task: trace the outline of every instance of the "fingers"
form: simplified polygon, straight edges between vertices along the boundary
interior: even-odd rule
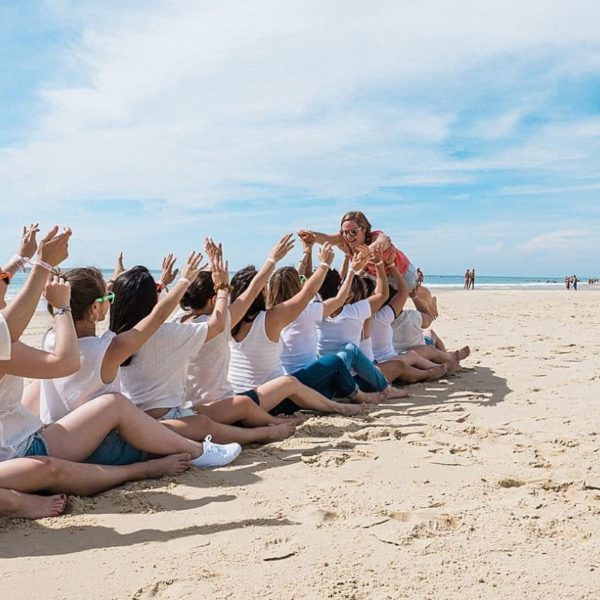
[[[59,229],[58,225],[55,225],[55,226],[51,228],[44,238],[42,239],[40,243],[43,244],[47,243],[55,237]]]

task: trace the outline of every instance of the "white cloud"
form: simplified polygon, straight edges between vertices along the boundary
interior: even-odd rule
[[[587,236],[589,232],[579,229],[564,229],[536,236],[520,246],[520,250],[526,253],[535,253],[547,251],[556,252],[568,248],[576,241]]]

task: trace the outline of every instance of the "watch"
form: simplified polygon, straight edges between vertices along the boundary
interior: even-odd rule
[[[72,311],[71,307],[69,306],[70,307],[56,308],[53,313],[55,317],[66,313],[71,313]]]

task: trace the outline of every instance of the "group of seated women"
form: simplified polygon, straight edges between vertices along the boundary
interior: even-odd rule
[[[469,352],[468,347],[450,353],[429,326],[437,316],[437,301],[426,288],[417,285],[413,265],[382,231],[374,231],[361,211],[344,214],[339,232],[331,235],[309,230],[298,231],[303,252],[298,267],[276,267],[294,247],[294,236],[288,233],[275,245],[258,271],[253,265],[243,268],[230,280],[221,245],[205,240],[206,266],[200,254],[192,251],[177,278],[172,255],[166,256],[159,282],[143,265],[125,269],[120,255],[114,274],[107,282],[97,267],[75,268],[60,274],[56,267],[67,258],[71,230],[54,228],[37,243],[38,225],[25,228],[17,254],[3,266],[0,281],[0,515],[33,518],[62,514],[69,494],[91,495],[128,481],[180,473],[191,467],[217,468],[235,461],[243,445],[281,440],[293,435],[307,411],[353,416],[364,412],[368,406],[407,395],[406,389],[391,385],[434,380],[453,373]],[[43,293],[54,321],[38,350],[19,341],[35,312]],[[32,267],[24,285],[8,305],[4,301],[6,289],[17,270]],[[343,262],[339,271],[332,267],[336,247],[342,251]],[[108,328],[98,332],[98,325],[109,316]],[[416,309],[403,308],[410,296]]]

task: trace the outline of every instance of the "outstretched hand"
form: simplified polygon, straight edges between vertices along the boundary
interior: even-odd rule
[[[70,304],[71,290],[69,282],[55,275],[50,275],[45,286],[44,295],[48,303],[55,308],[67,308]]]
[[[32,224],[28,227],[24,226],[23,228],[22,237],[19,246],[18,255],[27,258],[31,258],[35,253],[37,249],[37,245],[36,234],[40,231],[39,222],[35,224]]]
[[[213,255],[210,262],[212,280],[215,288],[225,286],[229,284],[228,261],[223,262],[222,244],[219,243],[218,246],[215,245],[216,250]]]
[[[40,259],[52,267],[56,266],[65,260],[68,256],[68,243],[72,233],[70,227],[64,227],[62,232],[58,233],[59,227],[55,225],[40,242],[37,250],[37,254]]]
[[[175,279],[179,271],[179,269],[172,270],[177,259],[172,253],[167,255],[163,258],[162,265],[162,270],[160,278],[160,282],[165,286],[170,285]]]
[[[202,268],[201,262],[203,257],[199,252],[192,252],[187,259],[186,265],[182,268],[181,273],[181,278],[188,279],[191,283],[195,280]]]
[[[276,245],[272,249],[269,256],[277,262],[284,258],[294,246],[294,241],[292,233],[288,233],[282,237]]]
[[[302,229],[298,231],[298,236],[302,243],[305,248],[309,249],[313,246],[316,241],[316,236],[313,231]]]
[[[335,254],[333,248],[331,244],[326,241],[321,247],[318,253],[319,262],[328,264],[329,266],[332,264]]]

